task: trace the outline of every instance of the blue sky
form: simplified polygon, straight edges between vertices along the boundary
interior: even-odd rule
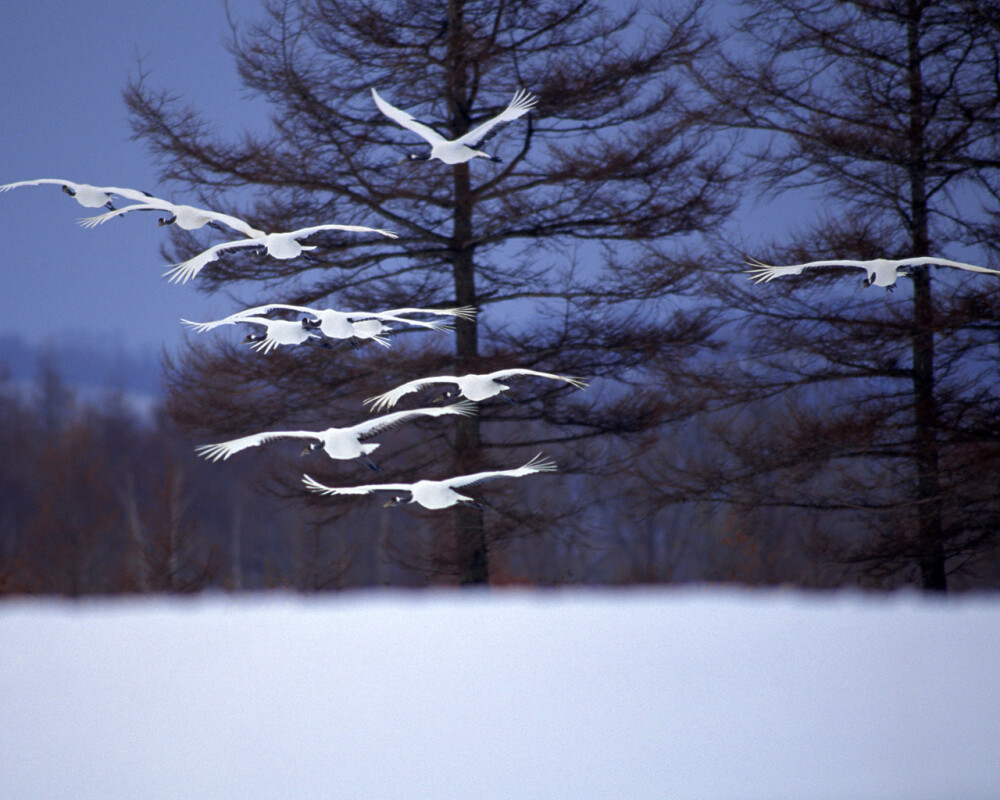
[[[230,34],[223,0],[172,0],[168,3],[149,3],[132,0],[40,0],[28,3],[0,3],[0,98],[7,113],[0,116],[0,184],[43,177],[141,189],[180,202],[191,201],[158,182],[154,161],[142,143],[133,141],[121,92],[141,61],[151,86],[168,89],[203,111],[219,130],[232,132],[266,123],[267,108],[247,99],[225,44]],[[66,339],[102,340],[127,350],[174,349],[186,336],[179,319],[210,320],[234,311],[229,298],[202,294],[192,285],[176,286],[161,278],[168,264],[158,250],[167,237],[149,214],[85,231],[76,220],[96,212],[83,208],[52,186],[22,188],[0,195],[0,265],[7,280],[0,335],[18,335],[29,343]],[[750,203],[737,224],[744,232],[769,230],[781,216],[775,213],[780,204]],[[236,24],[245,26],[260,16],[260,0],[230,0],[230,11]]]
[[[54,177],[88,183],[135,187],[181,201],[185,199],[157,181],[154,161],[141,143],[132,141],[121,93],[129,77],[136,74],[139,56],[152,84],[171,89],[207,111],[210,118],[236,130],[262,119],[262,110],[244,99],[231,56],[225,50],[228,27],[222,0],[172,0],[168,3],[149,3],[132,0],[37,0],[0,4],[0,99],[6,112],[0,116],[0,183]],[[0,262],[6,280],[0,334],[16,334],[31,342],[68,337],[102,337],[131,349],[173,347],[184,337],[179,317],[199,319],[232,309],[224,297],[211,298],[188,286],[174,286],[160,277],[167,263],[158,251],[166,236],[150,215],[85,231],[75,222],[91,213],[51,186],[21,188],[0,195],[0,236],[4,245]],[[251,22],[259,12],[258,0],[231,0],[231,10],[238,23]]]

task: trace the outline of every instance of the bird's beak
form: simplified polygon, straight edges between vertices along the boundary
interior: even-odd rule
[[[301,457],[308,455],[311,451],[310,447],[307,446],[301,451],[300,456]]]
[[[384,503],[383,508],[386,508],[391,507],[395,505],[395,499],[391,499]]]
[[[440,394],[431,399],[431,403],[441,403],[445,402],[449,399],[446,394]]]

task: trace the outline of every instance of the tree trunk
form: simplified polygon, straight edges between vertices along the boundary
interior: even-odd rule
[[[946,591],[945,559],[942,543],[942,533],[937,436],[937,411],[935,394],[933,308],[929,268],[923,268],[913,275],[914,297],[914,326],[912,350],[917,473],[917,492],[919,559],[922,588],[929,590]],[[910,18],[908,26],[908,55],[911,159],[910,170],[911,235],[915,256],[929,255],[930,246],[926,173],[922,65],[919,38],[920,15],[915,0],[910,0]]]
[[[473,205],[468,162],[454,166],[455,205],[453,235],[453,272],[457,306],[476,306],[474,251],[470,243],[472,233],[471,217]],[[455,509],[455,531],[459,581],[462,585],[488,583],[488,562],[483,513],[479,509],[460,506]],[[455,465],[457,475],[469,471],[477,465],[481,442],[478,416],[461,417],[457,420]],[[456,367],[460,375],[474,370],[478,353],[477,322],[458,319],[456,323]]]
[[[456,306],[476,306],[475,270],[472,219],[474,200],[471,188],[470,165],[466,163],[453,165],[454,204],[452,238],[452,259]],[[455,510],[455,538],[457,575],[462,586],[488,583],[488,561],[483,512],[478,509],[458,505]],[[448,4],[451,77],[450,86],[452,129],[453,136],[463,135],[468,129],[468,86],[464,53],[464,10],[462,0],[450,0]],[[481,442],[478,416],[459,418],[456,424],[455,468],[457,475],[470,471],[478,464]],[[477,322],[456,319],[456,367],[459,375],[474,371],[478,355],[478,339]]]

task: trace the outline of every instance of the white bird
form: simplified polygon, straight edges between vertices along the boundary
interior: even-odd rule
[[[115,195],[131,200],[141,202],[146,201],[151,197],[148,193],[132,189],[109,186],[101,187],[59,179],[38,179],[17,182],[0,185],[0,192],[5,192],[18,187],[52,184],[61,186],[63,191],[73,197],[82,206],[88,208],[95,208],[106,207],[114,210],[113,199]]]
[[[371,469],[379,470],[367,457],[379,447],[379,443],[362,443],[363,440],[410,420],[422,416],[434,417],[453,414],[472,417],[476,412],[476,405],[466,400],[455,404],[439,408],[427,408],[384,415],[350,427],[342,428],[332,427],[322,431],[271,431],[250,435],[222,443],[198,446],[194,449],[198,454],[212,461],[225,460],[234,454],[246,449],[279,439],[290,438],[311,439],[301,455],[321,449],[332,459],[343,460],[363,458]]]
[[[250,343],[252,348],[260,352],[267,354],[279,346],[293,346],[303,344],[308,344],[329,349],[330,345],[321,338],[303,327],[300,321],[274,320],[265,317],[247,316],[235,321],[261,325],[265,326],[266,333],[248,334],[244,341]],[[212,323],[199,323],[181,319],[182,322],[200,331],[203,325]]]
[[[519,368],[512,368],[485,374],[469,374],[461,377],[451,376],[442,376],[418,379],[408,382],[385,393],[364,400],[364,404],[371,404],[373,412],[394,406],[402,397],[430,385],[444,383],[458,385],[457,392],[449,390],[445,392],[442,399],[448,399],[454,396],[460,395],[477,402],[498,395],[510,387],[500,382],[501,379],[517,375],[527,375],[563,381],[582,389],[588,385],[579,378]]]
[[[160,226],[174,224],[185,230],[195,230],[207,225],[220,229],[223,225],[246,236],[257,239],[266,236],[265,232],[254,228],[243,220],[231,215],[186,205],[175,204],[155,197],[149,197],[137,204],[126,206],[95,216],[81,219],[78,223],[87,228],[94,228],[110,219],[135,211],[162,211],[170,216],[157,220]]]
[[[249,322],[268,325],[268,336],[247,336],[245,341],[258,342],[252,346],[258,349],[264,348],[265,353],[281,344],[292,345],[306,343],[330,349],[330,343],[314,332],[315,328],[306,325],[309,320],[274,320],[249,313],[260,309],[249,309],[220,320],[205,322],[195,322],[184,319],[180,320],[200,333],[211,330],[221,325]],[[337,338],[351,338],[370,339],[387,348],[391,346],[389,340],[376,332],[366,329],[364,322],[350,323],[352,332],[347,336]],[[384,327],[378,322],[379,328]],[[269,306],[262,306],[262,310]]]
[[[874,285],[893,289],[899,275],[906,275],[906,267],[933,266],[948,266],[975,272],[996,274],[1000,275],[1000,271],[937,257],[912,257],[899,259],[846,260],[842,259],[822,260],[787,266],[772,266],[751,258],[746,263],[754,268],[746,271],[755,283],[766,282],[785,275],[799,275],[805,268],[820,267],[850,267],[864,269],[868,275],[862,285],[866,287]]]
[[[205,250],[188,260],[172,266],[163,276],[169,276],[170,281],[183,283],[194,277],[206,266],[217,259],[222,252],[229,249],[248,248],[264,248],[268,254],[277,259],[292,259],[304,251],[316,249],[315,246],[302,245],[298,240],[324,230],[339,230],[366,233],[377,233],[390,238],[398,238],[397,234],[390,231],[362,226],[330,224],[323,224],[286,232],[266,234],[256,238],[250,238],[218,244]]]
[[[465,307],[441,309],[423,308],[401,308],[378,312],[352,311],[341,311],[278,303],[274,303],[246,309],[219,320],[203,323],[190,323],[201,333],[222,325],[234,324],[246,317],[266,314],[273,310],[288,310],[310,315],[316,319],[303,319],[301,325],[308,330],[318,331],[328,338],[341,340],[350,338],[371,339],[388,348],[390,342],[381,334],[392,331],[382,321],[391,321],[437,331],[451,330],[452,324],[414,319],[404,316],[410,314],[423,314],[455,317],[469,320],[474,319],[477,310],[473,307]]]
[[[418,121],[410,114],[388,103],[372,88],[372,96],[379,110],[395,122],[422,137],[432,147],[428,154],[410,154],[409,160],[428,160],[436,158],[447,164],[464,163],[476,157],[482,157],[499,163],[501,159],[476,149],[476,146],[484,142],[503,125],[521,116],[533,108],[538,99],[525,90],[518,90],[509,104],[501,113],[481,124],[455,140],[447,140],[430,127]]]
[[[374,338],[393,331],[384,322],[393,322],[436,331],[447,331],[453,329],[453,323],[412,319],[409,314],[422,314],[460,318],[468,320],[474,319],[477,310],[472,307],[464,307],[443,309],[401,308],[377,312],[367,312],[353,311],[343,312],[330,309],[315,309],[307,307],[277,306],[297,310],[311,315],[317,319],[303,319],[303,324],[306,328],[319,331],[328,338],[341,339],[352,337],[363,338]]]
[[[541,472],[551,472],[557,470],[554,461],[542,458],[540,453],[523,466],[514,469],[482,472],[443,480],[421,480],[411,484],[389,483],[338,488],[326,486],[307,475],[303,475],[303,482],[309,490],[328,496],[347,495],[364,495],[379,491],[405,492],[407,494],[395,496],[385,503],[386,507],[408,503],[416,503],[428,509],[439,509],[461,504],[478,508],[484,508],[472,498],[458,493],[457,489],[504,477],[520,477]]]

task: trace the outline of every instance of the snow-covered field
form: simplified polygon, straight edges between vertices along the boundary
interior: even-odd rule
[[[1000,798],[1000,599],[989,597],[934,600],[913,594],[877,595],[702,589],[630,591],[371,592],[309,598],[289,595],[83,602],[8,600],[0,603],[0,799],[212,798],[698,798],[810,798]]]

